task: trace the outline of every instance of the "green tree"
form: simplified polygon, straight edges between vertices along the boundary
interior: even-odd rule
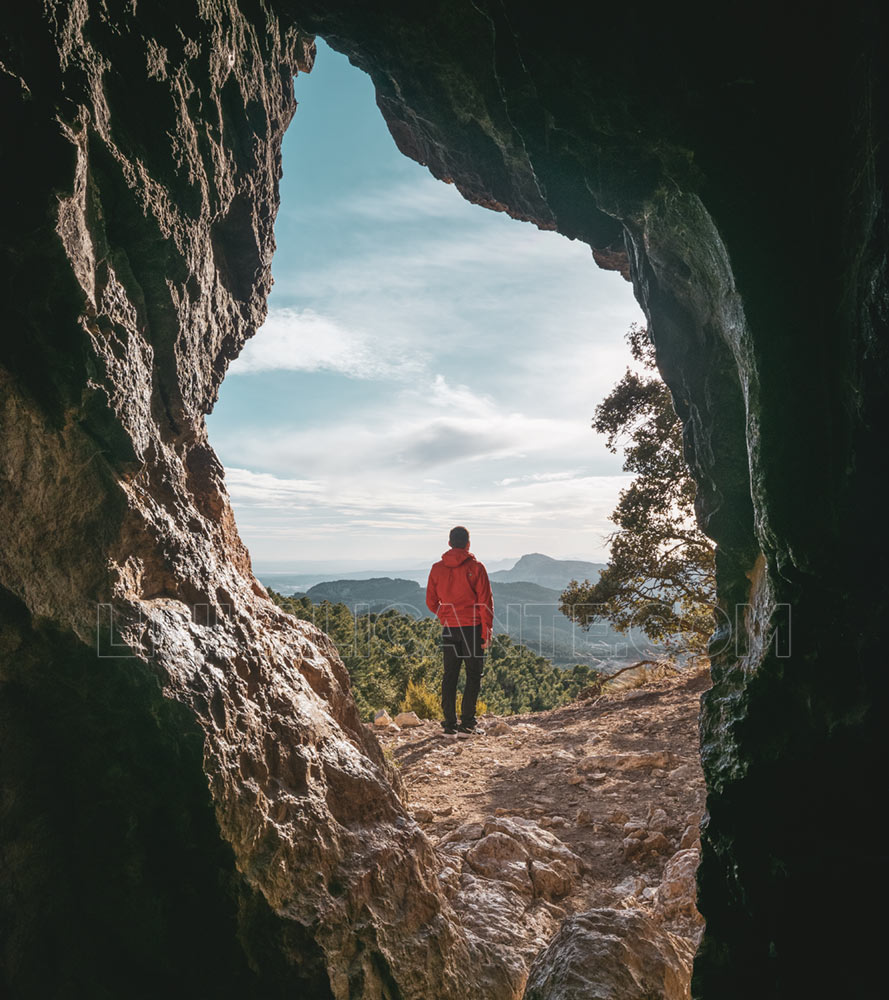
[[[561,596],[560,610],[587,629],[596,620],[607,620],[619,632],[640,628],[649,639],[677,652],[703,653],[713,628],[715,597],[714,544],[699,530],[694,513],[696,486],[684,461],[681,423],[675,412],[669,390],[657,373],[654,350],[646,330],[634,324],[626,335],[633,359],[643,367],[644,375],[629,369],[605,400],[596,408],[593,430],[606,435],[608,450],[624,449],[624,470],[635,474],[634,480],[621,494],[611,519],[618,528],[610,537],[610,560],[596,583],[572,581]]]
[[[418,619],[396,610],[354,616],[346,605],[327,602],[314,605],[308,597],[286,597],[269,590],[271,598],[294,617],[313,622],[331,637],[349,674],[354,698],[362,718],[371,722],[376,709],[385,708],[392,714],[408,706],[423,717],[440,717],[440,693],[443,668],[440,646],[441,628],[435,618]],[[584,663],[564,670],[524,646],[513,643],[507,634],[496,634],[483,671],[479,711],[488,710],[497,714],[515,714],[549,709],[572,701],[580,690],[595,683],[600,673]],[[466,678],[462,672],[457,692],[462,693]]]

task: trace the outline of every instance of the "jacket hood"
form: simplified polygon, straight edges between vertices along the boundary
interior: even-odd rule
[[[475,560],[475,556],[466,548],[452,548],[442,554],[442,562],[449,567],[456,567],[468,560]]]

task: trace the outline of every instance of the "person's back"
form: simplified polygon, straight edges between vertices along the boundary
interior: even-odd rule
[[[469,532],[459,525],[450,531],[449,542],[451,547],[431,569],[427,585],[426,599],[428,608],[435,613],[443,627],[442,643],[444,663],[442,690],[443,725],[445,732],[475,731],[475,709],[480,686],[484,652],[490,640],[493,626],[493,603],[491,589],[486,569],[469,551]],[[456,689],[461,663],[466,665],[466,681],[459,726],[456,717]]]
[[[483,624],[479,603],[489,605],[484,593],[485,586],[489,587],[485,568],[467,548],[452,548],[443,554],[442,559],[433,565],[430,575],[432,595],[427,585],[427,603],[438,616],[443,625],[472,625]],[[430,600],[438,602],[436,607],[432,607]]]

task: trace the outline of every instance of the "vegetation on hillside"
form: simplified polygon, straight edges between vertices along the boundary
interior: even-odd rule
[[[435,619],[419,619],[395,610],[355,616],[345,604],[325,602],[316,605],[307,597],[286,597],[270,590],[271,597],[281,608],[298,618],[316,623],[332,638],[349,673],[356,702],[363,719],[372,721],[375,709],[385,708],[391,713],[412,709],[425,718],[441,718],[440,691],[443,668],[440,646],[441,628]],[[482,675],[480,712],[485,710],[498,714],[514,714],[546,710],[572,701],[580,690],[599,683],[600,673],[589,665],[579,664],[571,668],[560,668],[523,646],[514,643],[507,634],[494,635]],[[462,692],[465,674],[462,670],[458,690]]]
[[[607,437],[607,446],[614,454],[622,442],[625,456],[624,470],[635,474],[634,480],[621,494],[611,518],[618,530],[611,536],[610,560],[596,583],[572,581],[562,594],[560,608],[566,616],[586,627],[596,621],[606,621],[621,633],[638,626],[651,640],[679,653],[704,653],[714,624],[715,586],[714,543],[699,530],[694,513],[696,485],[685,464],[681,423],[673,407],[670,391],[657,373],[653,346],[645,329],[633,324],[627,336],[633,358],[652,374],[643,376],[630,369],[596,410],[592,428]]]

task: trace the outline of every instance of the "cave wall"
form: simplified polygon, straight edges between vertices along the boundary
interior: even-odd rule
[[[119,767],[121,801],[164,800],[172,767],[189,830],[167,848],[185,866],[190,843],[206,843],[218,897],[140,878],[131,887],[172,936],[177,912],[207,912],[208,950],[227,932],[239,942],[229,983],[251,982],[261,996],[302,983],[337,996],[462,995],[468,982],[488,982],[489,996],[511,995],[492,958],[466,935],[438,889],[430,846],[402,809],[395,777],[357,718],[340,661],[323,635],[276,612],[253,579],[202,424],[229,361],[262,321],[269,279],[282,133],[293,113],[292,74],[310,68],[314,32],[372,74],[379,106],[399,147],[474,201],[590,243],[596,262],[630,274],[683,423],[702,525],[718,543],[719,628],[713,639],[713,688],[703,702],[702,750],[709,792],[699,904],[708,922],[693,982],[696,997],[821,995],[865,989],[879,973],[878,925],[853,917],[885,894],[887,860],[875,836],[880,795],[869,767],[886,758],[887,683],[878,628],[887,602],[882,486],[887,468],[886,18],[878,4],[856,2],[844,8],[755,3],[722,11],[705,4],[596,6],[460,0],[422,4],[300,0],[182,3],[61,0],[6,16],[2,73],[6,210],[1,223],[7,324],[0,352],[4,518],[0,527],[4,619],[3,700],[51,719],[62,711],[51,687],[71,675],[90,712],[56,728],[72,733],[71,781]],[[18,827],[40,826],[29,856],[11,836],[2,847],[12,885],[41,879],[37,858],[83,845],[54,815],[53,796],[15,792],[48,782],[37,748],[3,756],[5,808]],[[72,919],[76,896],[65,894],[49,924],[43,890],[33,890],[4,945],[7,982],[26,988],[43,931]],[[115,906],[106,882],[86,877],[81,947]],[[139,714],[149,717],[144,768],[130,740],[96,758],[95,745]],[[134,819],[128,851],[111,852],[109,878],[150,853],[151,826]],[[92,990],[114,992],[119,972],[91,961]],[[120,655],[86,668],[98,638]],[[97,627],[97,605],[112,605],[115,631]],[[160,930],[138,937],[143,961]],[[168,977],[190,962],[173,948]],[[73,951],[57,975],[74,975]]]
[[[262,322],[269,285],[282,136],[295,110],[292,77],[312,66],[313,40],[262,3],[71,0],[5,10],[2,22],[2,228],[4,331],[0,351],[0,442],[3,750],[0,837],[0,992],[14,996],[203,996],[422,997],[432,976],[444,998],[464,996],[468,974],[511,996],[497,967],[486,974],[440,889],[432,846],[404,809],[402,783],[357,715],[345,669],[326,635],[278,611],[253,576],[203,424],[229,362]]]

